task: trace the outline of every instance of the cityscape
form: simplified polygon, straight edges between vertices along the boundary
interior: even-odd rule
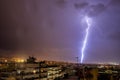
[[[120,80],[120,0],[0,0],[0,80]]]
[[[0,58],[0,80],[79,80],[77,79],[82,80],[119,80],[120,74],[120,65],[116,64],[85,64],[73,63],[65,62],[47,61],[36,61],[38,60],[34,57],[29,56],[28,59],[24,60],[19,58]]]

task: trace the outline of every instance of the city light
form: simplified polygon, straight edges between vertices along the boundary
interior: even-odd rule
[[[16,59],[15,61],[19,63],[22,63],[26,61],[23,59]]]
[[[36,72],[36,70],[33,70],[34,75]]]

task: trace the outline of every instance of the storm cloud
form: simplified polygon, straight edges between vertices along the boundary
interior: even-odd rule
[[[116,6],[120,6],[120,0],[111,0],[109,4],[110,5]]]
[[[87,2],[83,2],[81,3],[75,3],[74,5],[76,9],[83,9],[89,5]]]
[[[82,3],[78,3],[74,4],[75,8],[79,10],[83,10],[86,15],[89,16],[96,16],[100,14],[105,11],[107,7],[103,4],[101,3],[96,4],[92,5],[90,3],[86,2],[80,2]]]
[[[0,3],[0,55],[5,56],[9,55],[14,56],[20,56],[33,55],[43,59],[51,59],[56,60],[71,61],[76,62],[75,57],[77,56],[81,57],[81,49],[85,33],[85,27],[87,26],[81,23],[82,17],[79,16],[83,15],[87,15],[90,16],[93,21],[91,32],[89,36],[88,45],[87,43],[85,60],[86,62],[103,61],[107,61],[106,57],[108,57],[111,59],[108,61],[117,61],[120,59],[118,58],[112,58],[114,54],[114,57],[119,55],[119,49],[120,45],[119,38],[120,40],[119,32],[120,28],[119,27],[120,25],[119,20],[120,22],[120,17],[119,15],[120,11],[120,7],[115,4],[120,4],[119,0],[98,0],[100,1],[92,0],[85,0],[87,1],[81,0],[1,0]],[[101,30],[100,32],[95,29],[99,29]],[[116,5],[115,9],[112,5]],[[101,36],[97,35],[100,34],[101,31]]]

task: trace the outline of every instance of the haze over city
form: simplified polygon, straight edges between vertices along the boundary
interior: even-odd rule
[[[19,57],[26,58],[29,56],[34,56],[42,60],[54,60],[59,61],[76,62],[76,57],[79,57],[79,61],[80,63],[81,54],[81,50],[82,48],[85,35],[85,30],[87,26],[86,22],[85,24],[83,17],[87,15],[92,21],[87,42],[84,53],[84,58],[83,62],[89,62],[87,63],[98,62],[115,62],[120,63],[120,21],[120,0],[1,0],[0,3],[0,56],[13,57]]]

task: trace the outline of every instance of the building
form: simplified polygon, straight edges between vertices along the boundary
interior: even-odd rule
[[[15,60],[11,62],[10,60],[8,63],[8,59],[6,63],[5,60],[7,59],[2,59],[2,62],[0,66],[0,73],[1,71],[0,76],[0,80],[7,80],[7,79],[9,80],[10,78],[14,79],[13,78],[16,80],[40,80],[38,79],[43,80],[54,80],[55,78],[62,77],[60,78],[64,77],[64,73],[65,74],[62,70],[62,67],[58,65],[54,64],[46,64],[46,62],[37,62],[33,63],[21,62]]]

